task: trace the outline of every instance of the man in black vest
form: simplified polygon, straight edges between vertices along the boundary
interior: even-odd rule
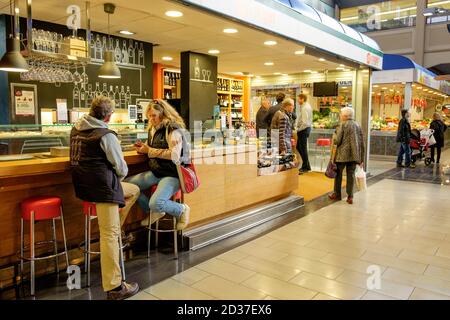
[[[121,227],[132,205],[138,198],[140,191],[138,187],[121,181],[128,174],[128,168],[123,156],[119,141],[115,132],[107,128],[114,109],[112,101],[107,97],[100,96],[94,99],[89,114],[81,117],[77,122],[72,130],[70,137],[70,155],[72,178],[76,196],[82,200],[96,203],[96,208],[100,233],[101,268],[103,289],[107,292],[107,298],[113,300],[122,300],[135,294],[140,290],[137,283],[125,283],[122,279],[119,261],[119,236]],[[125,202],[124,192],[130,196]],[[119,207],[123,208],[119,214]]]

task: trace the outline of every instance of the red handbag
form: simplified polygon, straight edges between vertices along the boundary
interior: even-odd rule
[[[191,164],[177,164],[177,169],[179,177],[180,183],[180,187],[183,193],[190,193],[194,191],[199,187],[200,183],[199,179],[196,172],[195,167],[193,163],[189,163]]]
[[[175,163],[176,165],[180,183],[180,187],[183,193],[191,193],[199,187],[200,183],[194,164],[192,162],[185,164],[179,163]],[[169,145],[169,136],[168,127],[166,127],[166,140]]]

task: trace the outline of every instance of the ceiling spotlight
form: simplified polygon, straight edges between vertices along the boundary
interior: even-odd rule
[[[119,33],[125,35],[134,35],[135,33],[136,32],[132,32],[127,30],[120,30]]]
[[[317,71],[311,71],[311,74],[317,74],[319,72]]]
[[[211,49],[213,50],[209,50],[208,53],[211,54],[219,54],[220,52],[220,51],[216,49]]]
[[[342,71],[346,69],[342,67],[337,67],[336,70],[342,70]]]
[[[378,85],[373,85],[374,88],[378,88],[380,86]]]
[[[179,17],[183,16],[183,13],[179,11],[172,10],[170,11],[165,12],[165,15],[171,17]]]
[[[275,64],[272,62],[265,62],[264,65],[268,66],[272,66]]]
[[[387,90],[389,88],[386,87],[382,87],[382,90]]]
[[[224,33],[228,33],[230,34],[237,33],[238,31],[237,29],[231,28],[227,28],[223,30]]]
[[[279,72],[275,72],[274,75],[281,75],[281,73]]]
[[[173,59],[173,58],[168,56],[164,56],[163,58],[162,56],[162,60],[167,61],[172,61]]]
[[[284,73],[283,72],[282,76],[288,76],[288,74]]]
[[[327,60],[323,58],[319,58],[319,61],[323,62]]]
[[[271,46],[276,45],[277,43],[276,41],[270,40],[269,41],[265,41],[264,44],[264,45]]]
[[[306,73],[311,73],[312,71],[308,69],[303,71]]]
[[[340,63],[340,67],[345,67],[345,65],[341,64]]]
[[[305,53],[305,49],[301,49],[303,50],[299,50],[295,51],[295,55],[303,55]]]

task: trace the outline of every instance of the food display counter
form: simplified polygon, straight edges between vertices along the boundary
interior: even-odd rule
[[[286,197],[298,188],[298,178],[296,170],[289,170],[259,177],[257,165],[257,145],[223,146],[209,147],[205,145],[200,149],[194,149],[192,155],[201,184],[194,193],[185,195],[185,201],[191,208],[190,222],[188,229],[236,214],[245,209]],[[45,159],[33,159],[17,161],[0,161],[0,196],[2,200],[0,232],[3,240],[0,244],[0,280],[12,283],[14,276],[14,265],[19,262],[16,254],[20,246],[19,228],[20,222],[20,203],[26,198],[39,195],[54,195],[62,198],[68,244],[71,249],[70,259],[81,259],[82,253],[77,249],[84,236],[84,221],[81,201],[75,197],[70,174],[69,157],[56,157]],[[130,175],[148,170],[146,157],[129,150],[123,154],[129,167]],[[140,230],[140,222],[146,215],[135,205],[132,209],[125,223],[125,230]],[[36,224],[36,241],[51,239],[50,228],[46,228],[45,224]],[[39,273],[44,273],[46,265],[38,264]],[[98,236],[96,223],[94,226],[94,238]]]

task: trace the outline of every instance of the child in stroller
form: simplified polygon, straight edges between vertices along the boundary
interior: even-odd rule
[[[431,129],[423,129],[421,132],[417,129],[411,129],[411,136],[410,145],[412,153],[411,157],[411,161],[413,164],[418,160],[424,160],[425,165],[428,166],[432,163],[431,158],[429,152],[430,143],[430,139],[433,135],[434,131]],[[414,150],[419,151],[415,153]]]

